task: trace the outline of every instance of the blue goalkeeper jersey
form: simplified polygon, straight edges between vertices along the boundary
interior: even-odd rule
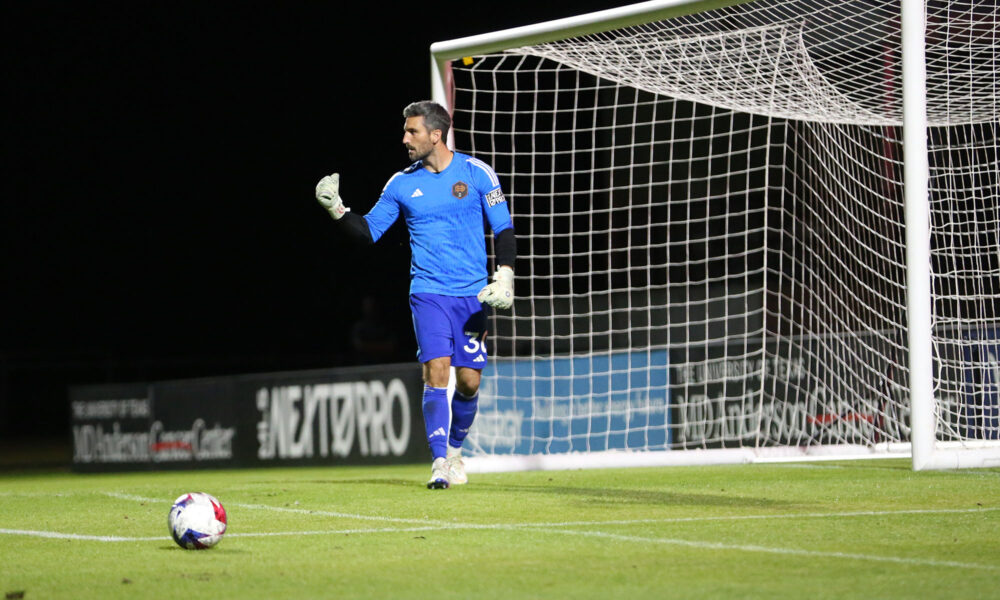
[[[470,156],[455,152],[449,165],[440,173],[431,172],[419,161],[397,173],[387,182],[378,201],[365,217],[373,240],[377,241],[402,213],[409,231],[411,251],[410,293],[432,293],[450,296],[475,296],[487,282],[487,259],[485,239],[485,225],[487,221],[494,235],[512,227],[511,216],[497,176],[489,165]]]

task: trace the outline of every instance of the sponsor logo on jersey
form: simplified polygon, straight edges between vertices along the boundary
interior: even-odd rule
[[[461,199],[467,196],[469,191],[469,188],[467,184],[461,181],[454,183],[451,191],[453,196],[459,199]]]
[[[411,195],[410,197],[413,198],[419,197],[423,196],[423,193],[418,187]]]
[[[500,187],[487,194],[485,198],[489,206],[494,206],[505,201],[505,198]]]

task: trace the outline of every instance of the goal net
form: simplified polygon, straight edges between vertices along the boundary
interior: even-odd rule
[[[437,95],[454,113],[454,147],[493,164],[505,187],[519,241],[515,307],[493,317],[491,363],[484,373],[479,415],[469,439],[475,469],[756,461],[795,458],[910,455],[914,352],[930,355],[933,450],[977,457],[973,462],[953,458],[929,467],[1000,464],[998,401],[1000,372],[1000,168],[998,164],[998,7],[996,2],[928,0],[922,20],[925,89],[906,89],[900,2],[874,0],[834,2],[764,0],[726,5],[673,0],[434,45]],[[913,214],[927,216],[929,250],[922,255],[908,244],[904,170],[904,107],[911,96],[926,113],[928,194]],[[929,331],[909,331],[908,266],[923,264],[930,282]]]

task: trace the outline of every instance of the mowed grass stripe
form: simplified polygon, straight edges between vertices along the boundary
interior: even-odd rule
[[[423,488],[426,465],[262,469],[84,475],[68,473],[0,474],[0,592],[26,591],[26,597],[126,599],[173,594],[252,600],[294,595],[305,598],[551,598],[742,598],[838,600],[845,597],[910,598],[982,597],[983,590],[994,590],[1000,563],[1000,481],[995,470],[914,473],[904,461],[883,461],[814,469],[761,465],[478,474],[469,485],[437,493]],[[166,511],[180,492],[201,490],[212,492],[230,509],[230,531],[219,546],[203,553],[181,550],[166,534]],[[427,586],[427,573],[465,573],[460,587]]]
[[[256,532],[226,534],[228,538],[244,538],[290,536],[337,535],[350,535],[384,533],[440,532],[444,530],[531,530],[544,533],[608,539],[633,543],[674,545],[706,550],[723,550],[796,556],[897,563],[908,565],[973,569],[1000,570],[999,566],[964,562],[839,552],[829,552],[787,548],[731,544],[703,541],[626,535],[597,531],[574,530],[529,523],[501,525],[450,524],[443,526],[433,526],[398,528],[345,529],[321,531]],[[137,542],[170,540],[169,536],[151,537],[97,536],[68,533],[28,530],[0,529],[0,534],[59,539],[105,542]]]
[[[343,535],[428,532],[447,530],[519,530],[530,529],[546,533],[603,538],[635,543],[664,544],[711,550],[724,550],[882,562],[929,566],[995,570],[1000,568],[994,565],[844,552],[832,552],[753,545],[729,544],[719,542],[627,535],[598,531],[563,529],[567,527],[590,527],[630,525],[785,519],[816,519],[933,514],[962,514],[996,511],[997,507],[969,509],[927,509],[785,514],[739,515],[677,518],[494,524],[429,522],[425,520],[276,506],[235,502],[228,502],[229,506],[248,509],[359,520],[369,520],[405,523],[424,523],[417,527],[314,530],[274,532],[243,532],[227,534],[229,538],[332,535]],[[154,537],[99,536],[68,533],[30,530],[0,529],[0,534],[106,542],[133,542],[170,540],[168,536]],[[166,500],[118,492],[102,492],[107,497],[137,502],[167,504]]]
[[[747,515],[732,515],[646,519],[631,519],[526,523],[512,525],[516,527],[536,527],[545,528],[615,525],[685,523],[721,521],[784,519],[813,519],[867,517],[902,515],[964,514],[998,511],[1000,507],[978,507],[965,509],[910,509],[871,511],[857,511],[814,513],[790,513]],[[447,528],[489,528],[494,526],[466,523],[460,524],[422,519],[400,518],[337,512],[317,509],[295,508],[233,502],[224,505],[242,508],[308,515],[336,517],[350,519],[422,524],[427,524]],[[114,498],[144,502],[166,502],[162,499],[151,498],[116,492],[104,492],[103,494]]]

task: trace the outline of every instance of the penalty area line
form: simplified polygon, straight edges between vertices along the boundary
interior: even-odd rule
[[[349,535],[373,533],[405,533],[439,531],[447,528],[454,529],[464,529],[468,527],[456,526],[449,527],[434,526],[387,528],[321,530],[301,531],[225,533],[225,538],[244,538],[337,535]],[[133,537],[125,536],[112,536],[79,534],[50,531],[14,529],[0,528],[0,535],[8,535],[54,539],[105,542],[104,543],[139,542],[160,541],[172,541],[171,536],[137,536]]]
[[[381,522],[419,525],[424,526],[436,526],[440,528],[447,528],[454,524],[441,521],[434,521],[423,519],[401,518],[331,511],[284,507],[268,505],[233,502],[225,501],[222,506],[226,507],[241,508],[253,510],[262,510],[286,513],[340,518]],[[156,503],[169,502],[162,499],[152,498],[114,492],[102,492],[107,496],[119,499],[143,502],[151,502]]]
[[[228,533],[226,537],[235,538],[247,538],[330,535],[353,535],[379,533],[410,533],[439,532],[447,530],[529,531],[544,533],[594,538],[634,543],[678,546],[706,550],[722,550],[804,557],[891,563],[915,566],[943,567],[997,571],[1000,567],[993,565],[942,560],[801,549],[690,540],[625,535],[605,532],[555,528],[526,523],[522,524],[468,524],[428,525],[416,527],[400,527],[273,532]],[[165,536],[145,537],[104,536],[33,530],[0,529],[0,534],[57,539],[103,542],[107,543],[161,541],[168,541],[172,538]]]
[[[727,515],[696,517],[684,517],[593,521],[577,521],[542,523],[535,524],[538,527],[569,527],[615,525],[650,524],[690,523],[720,521],[742,521],[765,520],[849,518],[862,517],[908,515],[941,514],[975,514],[998,511],[1000,507],[980,507],[961,509],[909,509],[874,511],[858,511],[819,513],[791,513],[748,515]]]
[[[605,532],[565,529],[569,527],[692,522],[704,521],[809,518],[840,518],[901,515],[936,514],[965,514],[997,511],[1000,507],[986,507],[971,509],[907,509],[892,511],[858,511],[838,513],[814,513],[767,515],[732,515],[728,516],[569,522],[553,523],[478,524],[438,522],[418,519],[400,518],[240,503],[227,503],[234,507],[317,516],[321,516],[416,525],[412,527],[397,527],[277,532],[262,532],[230,533],[228,537],[268,537],[306,535],[345,535],[371,533],[394,533],[427,532],[450,530],[516,530],[608,539],[628,542],[679,546],[712,550],[726,550],[808,557],[816,557],[890,563],[910,565],[989,570],[1000,570],[1000,566],[975,563],[856,553],[824,551],[665,538],[635,536]],[[27,535],[41,537],[112,542],[163,540],[168,538],[155,537],[91,536],[53,532],[0,529],[0,534]],[[107,496],[125,500],[160,503],[164,500],[114,492],[102,492]]]
[[[868,562],[884,562],[914,566],[925,566],[988,570],[995,571],[1000,570],[1000,566],[986,564],[891,556],[827,551],[818,551],[788,548],[733,544],[676,539],[633,536],[600,532],[558,529],[536,529],[536,531],[597,538],[627,542],[670,545],[709,550],[726,550],[794,556],[857,560]]]
[[[439,532],[445,530],[488,530],[527,531],[637,543],[677,546],[705,550],[721,550],[803,557],[890,563],[914,566],[942,567],[998,571],[1000,567],[993,565],[931,559],[774,547],[679,539],[624,535],[605,532],[539,527],[533,524],[462,525],[454,524],[445,527],[435,526],[361,529],[317,530],[310,531],[233,533],[226,536],[233,538],[252,538],[289,536],[350,535],[380,533],[410,533]],[[171,541],[168,536],[146,537],[104,536],[32,530],[0,529],[0,534],[57,539],[105,542],[103,543],[126,542]]]
[[[689,523],[720,521],[740,521],[806,519],[854,518],[882,516],[937,514],[974,514],[998,511],[1000,507],[986,507],[951,509],[910,509],[871,511],[858,511],[815,513],[791,513],[748,515],[730,515],[619,520],[550,522],[534,523],[485,525],[406,518],[401,518],[265,505],[227,502],[223,505],[241,508],[307,515],[436,527],[442,529],[499,529],[507,527],[520,528],[552,528],[615,525]],[[163,502],[163,500],[113,492],[103,492],[108,496],[121,499],[145,502]]]
[[[858,511],[815,513],[793,513],[746,515],[728,515],[697,517],[682,517],[651,519],[553,522],[544,523],[499,525],[483,525],[409,518],[401,518],[330,511],[233,502],[225,502],[223,506],[297,514],[382,522],[431,526],[448,529],[462,528],[467,529],[477,528],[528,527],[544,528],[553,527],[566,527],[668,523],[786,519],[814,519],[933,514],[971,514],[998,511],[1000,507],[986,507],[951,509],[910,509],[871,511]],[[144,502],[166,502],[161,499],[151,498],[115,492],[102,492],[112,498]]]
[[[0,534],[55,539],[107,542],[127,542],[146,541],[169,540],[172,538],[166,536],[156,537],[135,537],[91,535],[67,533],[50,531],[10,529],[0,528]]]

